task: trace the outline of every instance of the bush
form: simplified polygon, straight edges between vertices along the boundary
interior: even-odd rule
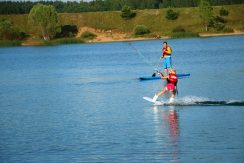
[[[243,30],[244,30],[244,25],[243,21],[240,25],[240,29]]]
[[[25,39],[28,35],[24,32],[18,32],[18,36],[19,40],[21,40]]]
[[[215,22],[214,26],[214,30],[215,29],[218,31],[223,31],[224,27],[225,29],[225,24],[220,22]]]
[[[4,19],[0,20],[0,39],[7,40],[21,40],[25,38],[26,36],[27,35],[23,32],[21,32],[17,29],[13,28],[13,27],[12,23],[8,20],[7,19]]]
[[[126,5],[124,6],[123,7],[121,11],[121,17],[125,19],[130,19],[136,16],[136,13],[132,11],[130,7]]]
[[[183,27],[179,26],[175,27],[172,31],[172,34],[169,36],[172,38],[188,38],[195,37],[199,37],[199,34],[197,33],[191,32],[187,32]]]
[[[227,10],[223,7],[221,7],[221,9],[219,11],[219,15],[222,16],[228,16],[229,15],[229,11]]]
[[[45,41],[44,40],[43,45],[51,45],[49,46],[53,45],[66,44],[73,44],[80,43],[84,43],[84,41],[80,39],[74,38],[60,38],[62,39],[58,39],[49,41]]]
[[[199,37],[199,34],[198,33],[190,32],[175,32],[177,33],[173,33],[169,36],[172,38],[186,38]]]
[[[224,23],[226,22],[225,19],[219,16],[215,16],[217,17],[213,17],[209,23],[209,25],[208,26],[213,28],[214,30],[219,31],[223,31],[223,33],[226,27]],[[228,31],[227,28],[226,30]]]
[[[150,33],[150,30],[144,25],[138,25],[133,29],[135,30],[133,30],[135,35],[142,35]]]
[[[223,29],[223,32],[230,33],[234,32],[235,31],[231,28],[227,26]]]
[[[75,25],[63,25],[65,26],[61,26],[61,32],[57,33],[55,37],[57,38],[66,37],[72,37],[76,35],[78,31],[77,26]]]
[[[184,28],[180,26],[176,26],[178,27],[173,28],[172,32],[174,33],[179,32],[186,32]]]
[[[7,40],[22,40],[26,37],[26,33],[22,32],[17,31],[19,30],[10,30],[6,32],[5,32],[0,35],[0,39]]]
[[[0,47],[13,46],[21,46],[21,43],[23,43],[19,40],[0,40]]]
[[[214,17],[214,21],[224,23],[226,23],[226,20],[223,18],[219,16],[215,16],[217,17]]]
[[[166,13],[166,18],[169,20],[176,20],[178,18],[179,14],[179,13],[172,10],[173,9],[168,9]]]
[[[96,35],[91,32],[87,31],[86,31],[82,33],[81,38],[86,39],[93,39],[98,36],[96,36]]]

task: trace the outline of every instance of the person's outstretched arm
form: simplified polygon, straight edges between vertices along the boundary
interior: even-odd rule
[[[168,77],[168,75],[164,76],[162,73],[158,73],[161,78],[163,79],[167,79]]]

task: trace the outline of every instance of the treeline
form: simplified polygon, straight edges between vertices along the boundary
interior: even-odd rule
[[[25,14],[29,13],[32,7],[38,3],[44,4],[47,5],[53,5],[56,9],[58,13],[75,13],[84,12],[107,11],[116,11],[121,10],[124,5],[128,5],[129,6],[133,9],[154,9],[172,7],[194,7],[198,6],[198,1],[200,0],[93,0],[95,1],[87,2],[81,1],[79,2],[75,1],[71,2],[71,1],[66,2],[58,1],[41,1],[37,2],[23,1],[4,1],[0,2],[0,14]],[[215,6],[217,5],[221,5],[244,4],[244,0],[210,0],[211,5]]]

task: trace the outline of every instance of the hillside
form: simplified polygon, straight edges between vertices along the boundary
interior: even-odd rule
[[[77,25],[79,29],[80,28],[87,27],[106,32],[111,30],[114,33],[125,33],[129,34],[133,32],[133,29],[136,25],[141,24],[146,25],[150,30],[152,34],[159,35],[168,35],[175,27],[180,26],[184,28],[188,31],[200,33],[204,32],[204,29],[201,23],[198,12],[198,8],[194,7],[190,8],[174,8],[175,11],[179,12],[179,18],[176,20],[167,20],[165,17],[167,9],[157,9],[137,10],[136,13],[137,13],[136,17],[130,20],[123,20],[120,16],[120,11],[108,12],[98,12],[76,13],[63,13],[59,14],[60,22],[62,25],[69,24]],[[226,25],[237,31],[244,30],[244,4],[240,5],[234,5],[224,6],[229,11],[229,15],[224,19],[227,21]],[[29,34],[35,34],[36,32],[35,27],[28,24],[28,17],[27,13],[22,15],[0,15],[0,18],[6,18],[11,20],[17,28]],[[220,7],[216,6],[218,7],[214,7],[214,14],[218,15]]]
[[[203,32],[204,28],[202,27],[198,12],[198,8],[176,8],[175,11],[178,11],[180,15],[178,19],[173,21],[165,19],[166,9],[137,10],[137,16],[130,20],[123,20],[120,16],[120,12],[95,12],[91,13],[71,14],[60,14],[60,19],[62,24],[75,24],[80,27],[84,26],[88,26],[97,29],[102,29],[107,30],[114,29],[123,32],[132,32],[135,25],[140,24],[144,24],[149,28],[151,32],[160,34],[167,33],[171,32],[173,28],[180,25],[189,30],[193,32]],[[237,5],[225,6],[227,10],[231,13],[226,17],[227,25],[235,29],[239,29],[240,22],[244,23],[244,4],[242,5]],[[217,16],[220,7],[214,7],[214,12]]]

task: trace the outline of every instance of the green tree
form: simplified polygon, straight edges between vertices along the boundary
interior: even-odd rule
[[[222,6],[220,10],[219,11],[220,16],[228,16],[229,15],[229,11],[227,10]]]
[[[178,12],[172,11],[174,10],[170,8],[170,9],[167,10],[165,18],[167,18],[169,20],[176,20],[178,18],[179,14]]]
[[[12,25],[10,21],[5,19],[1,19],[3,20],[0,20],[0,39],[8,39],[8,35],[11,33],[12,29]]]
[[[88,31],[86,31],[82,33],[81,38],[86,39],[93,39],[98,36],[93,33]]]
[[[135,17],[136,15],[136,13],[132,11],[130,7],[126,5],[122,8],[121,13],[121,17],[125,19],[129,19]]]
[[[134,29],[134,34],[137,35],[142,35],[150,33],[150,31],[147,26],[143,25],[136,25]]]
[[[29,20],[35,24],[38,25],[41,31],[44,40],[49,40],[54,37],[57,32],[60,32],[60,28],[58,22],[58,18],[57,13],[55,9],[52,5],[48,5],[38,4],[34,6],[33,7],[29,14]]]
[[[204,26],[206,31],[208,31],[208,26],[210,22],[211,22],[213,18],[213,14],[212,11],[213,9],[208,0],[200,0],[199,5],[199,11],[200,17],[202,20],[202,22]]]

